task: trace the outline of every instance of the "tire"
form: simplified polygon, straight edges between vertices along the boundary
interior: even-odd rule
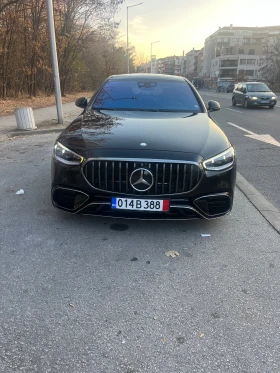
[[[244,101],[244,108],[246,108],[247,110],[248,106],[248,102],[246,98]]]
[[[236,101],[234,97],[232,99],[232,106],[236,106]]]
[[[270,105],[269,108],[269,109],[273,109],[274,107],[274,105]]]

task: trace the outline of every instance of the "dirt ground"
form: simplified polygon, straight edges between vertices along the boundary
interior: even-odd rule
[[[55,105],[56,101],[55,100],[55,96],[51,94],[51,96],[23,97],[18,98],[14,99],[9,98],[5,100],[0,100],[0,116],[9,115],[15,114],[14,113],[15,108],[30,107],[34,109]],[[83,96],[90,97],[92,96],[92,92],[81,92],[74,94],[68,94],[64,97],[61,98],[63,103],[73,102],[78,98]]]

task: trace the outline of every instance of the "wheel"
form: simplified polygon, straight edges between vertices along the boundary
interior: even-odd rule
[[[248,102],[246,98],[244,101],[244,108],[248,108]]]
[[[234,96],[232,99],[232,106],[236,106],[236,102]]]
[[[274,105],[270,105],[269,108],[269,109],[273,109],[274,107]]]

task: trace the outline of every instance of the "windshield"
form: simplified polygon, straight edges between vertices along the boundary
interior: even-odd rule
[[[136,110],[159,111],[176,111],[201,112],[200,106],[191,88],[187,82],[183,81],[170,81],[157,79],[155,80],[148,79],[138,80],[135,77],[135,80],[130,80],[126,79],[120,80],[116,80],[112,79],[107,82],[94,101],[93,106],[94,109],[123,110]]]
[[[270,92],[270,90],[267,86],[266,84],[247,84],[247,88],[248,92]]]

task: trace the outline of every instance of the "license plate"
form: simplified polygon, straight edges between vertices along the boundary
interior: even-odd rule
[[[118,198],[112,198],[112,202],[111,207],[114,209],[127,210],[148,211],[169,211],[170,205],[170,201],[168,200],[164,200],[144,199],[140,199]]]
[[[261,100],[260,103],[269,103],[269,102],[265,100]]]

